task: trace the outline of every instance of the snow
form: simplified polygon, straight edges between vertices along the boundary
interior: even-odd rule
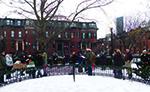
[[[142,83],[136,82],[129,80],[116,79],[112,77],[100,76],[96,76],[80,75],[76,75],[76,80],[74,83],[73,78],[71,75],[63,75],[61,76],[52,76],[40,78],[27,80],[20,82],[19,82],[5,86],[0,88],[0,92],[43,92],[41,91],[46,92],[149,92],[150,88],[150,86]]]

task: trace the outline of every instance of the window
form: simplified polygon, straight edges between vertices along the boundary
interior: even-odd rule
[[[80,32],[77,32],[76,35],[77,38],[81,37],[80,36]]]
[[[88,38],[91,38],[91,33],[89,31],[88,36]]]
[[[74,38],[74,33],[72,31],[71,36],[71,38]]]
[[[46,32],[46,36],[48,39],[49,36],[49,32],[47,30]]]
[[[6,25],[13,25],[13,20],[6,20]]]
[[[13,25],[13,20],[10,20],[10,25]]]
[[[33,43],[32,46],[33,49],[36,49],[36,43]]]
[[[3,20],[0,19],[0,26],[4,25],[3,24]]]
[[[65,23],[65,27],[66,29],[69,25],[69,23]]]
[[[84,28],[86,28],[86,23],[83,23],[82,26]]]
[[[33,29],[32,31],[32,34],[35,35],[36,35],[36,33]]]
[[[33,20],[30,20],[29,23],[30,26],[33,26],[34,22]]]
[[[11,37],[13,38],[15,33],[13,32],[15,31],[11,31]]]
[[[30,21],[28,20],[26,20],[26,25],[29,26],[30,25]]]
[[[22,33],[23,32],[19,31],[18,36],[20,39],[22,37]]]
[[[5,30],[4,33],[4,37],[6,37],[7,32]]]
[[[21,21],[19,19],[17,22],[18,27],[19,26],[21,25]]]
[[[25,31],[25,34],[28,34],[28,31]]]
[[[86,34],[84,33],[82,33],[82,39],[85,39]]]
[[[62,23],[60,22],[57,23],[58,27],[61,27]]]
[[[58,38],[61,38],[61,34],[60,35],[59,33]]]
[[[6,25],[10,25],[10,20],[6,20]]]
[[[73,23],[69,26],[72,27],[76,27],[76,23]]]
[[[94,23],[90,23],[89,26],[91,28],[96,28],[96,24]]]
[[[25,42],[25,48],[29,48],[30,47],[30,43],[29,42]]]
[[[97,38],[97,36],[95,32],[94,34],[94,38]]]
[[[65,32],[65,38],[68,38],[68,32]]]

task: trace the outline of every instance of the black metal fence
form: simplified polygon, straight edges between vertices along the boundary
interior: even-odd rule
[[[89,72],[88,71],[86,66],[81,66],[77,64],[76,64],[74,69],[72,65],[61,65],[49,66],[41,69],[31,68],[20,70],[14,70],[8,73],[5,73],[4,76],[4,84],[1,84],[1,87],[5,85],[7,85],[15,82],[19,82],[25,80],[36,78],[42,77],[45,76],[53,76],[66,75],[70,75],[70,76],[74,74],[76,75],[85,75]],[[92,75],[95,76],[105,76],[114,77],[114,70],[119,68],[115,68],[112,66],[95,66],[95,68],[93,67]],[[142,77],[137,75],[134,71],[134,70],[133,68],[132,78],[128,80],[141,82],[143,83],[150,84],[150,81],[148,80],[143,79]],[[128,75],[126,69],[126,68],[121,67],[118,69],[121,69],[122,73],[122,79],[128,79]],[[75,77],[76,76],[72,77],[75,78]],[[73,72],[74,70],[74,73]]]

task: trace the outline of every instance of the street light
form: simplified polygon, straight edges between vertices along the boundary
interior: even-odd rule
[[[113,28],[111,26],[110,30],[111,34],[111,57],[113,54],[114,49],[113,36]]]

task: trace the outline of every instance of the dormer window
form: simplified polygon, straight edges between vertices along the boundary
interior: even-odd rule
[[[96,24],[94,23],[90,23],[89,26],[91,28],[96,28]]]
[[[26,20],[26,25],[29,26],[30,25],[30,21],[28,20]]]
[[[83,23],[82,26],[84,28],[86,28],[86,23]]]
[[[69,26],[72,27],[76,27],[77,26],[76,23],[73,23]]]
[[[19,19],[17,22],[18,27],[19,26],[21,25],[21,21]]]
[[[9,25],[10,25],[10,20],[6,20],[6,24]]]

